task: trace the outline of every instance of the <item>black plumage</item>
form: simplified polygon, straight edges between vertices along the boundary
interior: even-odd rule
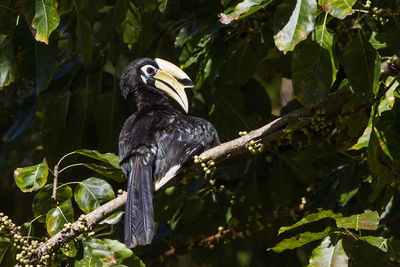
[[[154,221],[152,197],[153,188],[158,189],[164,185],[178,173],[185,164],[203,151],[216,145],[220,142],[215,128],[208,121],[195,117],[187,116],[176,110],[169,104],[167,94],[175,99],[187,111],[187,102],[184,88],[193,86],[192,82],[183,71],[170,63],[159,59],[142,58],[131,62],[123,72],[120,85],[123,96],[128,99],[131,95],[135,98],[138,110],[127,119],[121,131],[119,141],[119,154],[123,171],[128,179],[128,198],[126,206],[125,225],[125,244],[129,247],[150,244],[154,234]]]

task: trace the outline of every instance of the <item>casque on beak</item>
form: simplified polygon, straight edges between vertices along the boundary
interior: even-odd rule
[[[193,83],[187,74],[181,69],[175,65],[167,61],[162,59],[156,58],[155,60],[159,67],[159,69],[154,76],[155,81],[154,86],[163,91],[172,98],[180,104],[186,113],[188,112],[188,101],[187,96],[184,89],[194,87]]]

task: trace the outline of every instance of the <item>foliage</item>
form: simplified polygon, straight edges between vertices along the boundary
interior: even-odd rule
[[[400,97],[397,71],[381,76],[381,66],[395,66],[400,52],[400,1],[291,0],[275,1],[268,0],[218,1],[191,0],[81,1],[55,0],[0,0],[0,90],[1,120],[0,170],[2,189],[1,209],[19,224],[19,229],[2,213],[0,223],[0,260],[11,266],[20,258],[24,245],[18,233],[42,241],[114,197],[119,188],[125,188],[125,180],[118,165],[117,146],[118,135],[124,121],[135,109],[134,104],[123,102],[119,92],[119,78],[124,67],[137,57],[160,57],[180,65],[196,82],[196,87],[188,93],[191,100],[190,113],[210,120],[217,129],[222,141],[232,140],[240,132],[255,129],[299,107],[313,107],[341,88],[351,85],[355,95],[343,105],[336,105],[336,111],[314,110],[309,124],[297,131],[288,131],[278,139],[265,144],[262,151],[237,156],[216,165],[216,171],[210,176],[189,180],[156,193],[154,198],[157,233],[151,245],[130,251],[121,242],[121,211],[67,244],[51,258],[42,260],[81,266],[100,266],[104,265],[139,266],[146,262],[161,265],[175,266],[181,262],[191,265],[265,266],[266,261],[270,266],[367,266],[386,266],[400,263],[399,193],[400,183]],[[295,99],[282,107],[279,97],[281,77],[292,78]],[[52,199],[54,176],[58,178],[56,200]],[[29,240],[32,249],[37,244]]]

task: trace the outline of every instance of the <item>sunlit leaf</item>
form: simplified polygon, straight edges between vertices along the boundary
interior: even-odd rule
[[[228,24],[234,20],[236,20],[240,18],[243,18],[252,14],[262,8],[263,8],[273,1],[271,0],[243,0],[242,2],[238,3],[232,11],[228,13],[221,13],[218,15],[220,19],[220,22],[224,24]]]
[[[0,88],[1,88],[10,84],[14,79],[12,60],[13,58],[13,43],[11,39],[10,40],[3,40],[0,45]],[[4,39],[5,39],[6,35],[4,35]]]
[[[306,232],[302,233],[290,238],[291,239],[285,239],[280,242],[275,246],[267,250],[272,250],[275,252],[279,253],[283,251],[288,249],[292,249],[300,247],[310,242],[325,238],[327,236],[331,233],[331,230],[328,226],[324,231],[320,232]]]
[[[140,11],[135,5],[132,1],[121,0],[116,3],[118,7],[125,12],[123,15],[123,19],[120,25],[122,39],[126,44],[131,45],[137,42],[139,39],[142,28],[142,16]]]
[[[57,6],[58,4],[56,0],[35,0],[35,15],[32,21],[32,26],[36,31],[35,40],[48,44],[50,35],[57,27],[59,23],[60,18],[57,12]]]
[[[77,260],[73,263],[76,264],[73,266],[78,267],[102,267],[103,265],[103,263],[99,257],[93,257],[89,258],[85,258],[81,260]]]
[[[289,20],[282,30],[281,30],[274,36],[275,42],[276,47],[281,51],[285,52],[292,51],[297,44],[303,40],[307,39],[307,35],[313,30],[314,26],[315,14],[317,7],[316,0],[298,0]]]
[[[372,32],[371,36],[370,37],[369,41],[371,44],[376,50],[381,49],[386,47],[388,46],[384,43],[383,43],[376,39],[377,32]]]
[[[341,216],[341,214],[337,214],[330,210],[322,210],[316,213],[312,213],[308,215],[296,223],[290,226],[285,227],[281,227],[278,234],[281,234],[287,231],[301,226],[306,224],[320,220],[326,218],[330,218],[334,219],[342,217]]]
[[[67,243],[68,247],[68,249],[64,248],[61,248],[62,253],[67,256],[70,257],[76,257],[78,250],[76,245],[75,244],[74,240],[71,241]]]
[[[352,7],[356,1],[357,0],[318,0],[318,4],[327,12],[333,16],[342,19],[349,15],[353,13],[353,11]]]
[[[372,129],[372,121],[370,120],[367,127],[365,129],[363,133],[359,138],[356,144],[355,144],[350,148],[348,149],[358,150],[368,146]]]
[[[194,63],[195,63],[198,61],[199,57],[203,55],[206,51],[206,45],[208,44],[211,39],[211,34],[207,34],[202,37],[202,38],[198,43],[196,47],[193,51],[192,54],[185,63],[183,67],[184,68],[188,67]]]
[[[328,236],[323,240],[319,246],[314,249],[310,258],[308,267],[318,267],[323,266],[328,267],[343,266],[347,266],[349,258],[346,254],[343,248],[342,240],[338,240],[335,244],[331,243],[331,238]]]
[[[113,252],[110,248],[103,240],[95,238],[86,238],[82,240],[83,247],[84,249],[83,253],[84,255],[84,259],[86,259],[90,261],[90,259],[95,258],[99,258],[103,263],[108,264],[115,264],[117,263]]]
[[[71,200],[67,200],[60,205],[52,209],[47,213],[46,218],[46,225],[47,231],[50,236],[53,236],[62,229],[63,229],[64,225],[64,224],[69,223],[74,221],[74,214]]]
[[[104,243],[107,244],[110,249],[114,252],[116,261],[120,264],[123,263],[129,266],[145,267],[144,263],[129,249],[122,243],[116,240],[107,239],[103,239]]]
[[[114,192],[110,184],[103,180],[98,178],[89,178],[79,183],[74,192],[74,197],[80,209],[86,213],[89,213],[97,208],[102,204],[111,200],[115,198]]]
[[[164,13],[166,9],[168,1],[169,0],[158,0],[159,6],[159,11],[162,13]]]
[[[118,156],[112,153],[108,153],[102,154],[95,150],[81,149],[74,152],[94,159],[104,162],[108,163],[115,168],[121,169],[120,168],[119,164],[120,160]]]
[[[342,228],[352,229],[359,230],[376,230],[378,227],[380,219],[378,212],[374,211],[376,212],[368,212],[360,214],[353,215],[348,217],[337,218],[336,221],[337,227]]]
[[[125,212],[120,211],[116,212],[108,217],[99,223],[102,224],[115,224],[121,221],[122,217],[124,213]]]
[[[33,200],[32,207],[33,213],[35,218],[39,217],[37,220],[44,223],[46,219],[45,216],[39,216],[47,213],[52,207],[52,201],[51,197],[53,192],[53,184],[48,184],[43,187],[35,196]],[[72,198],[73,193],[71,187],[68,185],[59,186],[56,194],[57,202],[62,203]]]
[[[43,159],[42,163],[32,166],[28,167],[18,168],[14,171],[14,177],[16,184],[22,192],[30,192],[35,191],[41,188],[45,185],[47,181],[48,171],[47,163],[45,159]]]

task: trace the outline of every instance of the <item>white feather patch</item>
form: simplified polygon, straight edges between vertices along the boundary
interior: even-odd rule
[[[162,186],[163,186],[169,181],[173,178],[175,177],[177,171],[180,169],[181,165],[176,165],[172,167],[171,167],[162,178],[155,182],[154,188],[155,186],[155,191],[159,190]]]

